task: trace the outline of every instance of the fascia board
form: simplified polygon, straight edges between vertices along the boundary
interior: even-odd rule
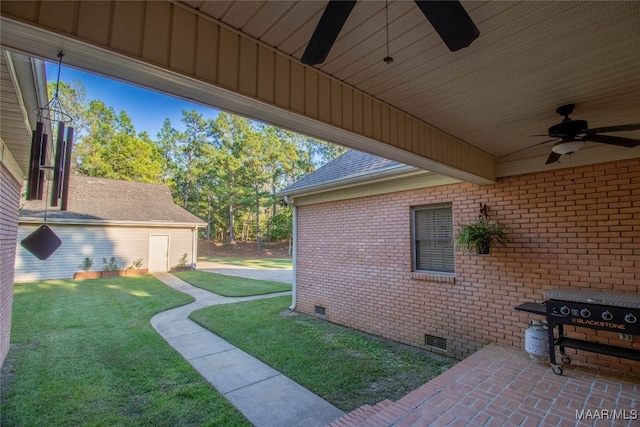
[[[402,191],[414,190],[431,187],[454,184],[462,182],[461,180],[434,173],[423,171],[418,172],[420,173],[408,174],[383,180],[362,182],[358,185],[332,189],[320,192],[316,192],[312,194],[308,193],[297,196],[289,196],[295,205],[301,206],[362,197],[374,196]]]

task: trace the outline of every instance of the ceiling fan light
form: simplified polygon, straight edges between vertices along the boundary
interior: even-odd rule
[[[562,155],[571,154],[581,149],[585,145],[585,141],[579,140],[568,140],[566,141],[562,141],[555,144],[552,149],[553,152]]]

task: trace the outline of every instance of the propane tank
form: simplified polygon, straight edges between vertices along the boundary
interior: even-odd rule
[[[549,359],[549,346],[547,322],[545,321],[534,320],[530,322],[529,327],[525,332],[525,350],[531,357],[539,359]]]

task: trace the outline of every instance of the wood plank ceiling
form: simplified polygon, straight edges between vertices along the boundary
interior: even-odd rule
[[[394,63],[386,64],[381,60],[387,55],[385,1],[362,0],[357,3],[324,63],[316,66],[319,70],[403,111],[496,157],[499,175],[546,169],[544,163],[553,143],[544,144],[511,156],[507,154],[544,141],[547,128],[561,121],[554,109],[569,102],[577,105],[571,118],[587,120],[592,127],[640,122],[640,2],[585,1],[569,2],[462,1],[463,5],[480,30],[480,36],[469,48],[450,53],[413,1],[393,0],[388,1],[389,54],[394,58]],[[299,60],[328,1],[216,1],[186,0],[181,2],[290,56]],[[588,143],[586,148],[570,156],[573,164],[640,156],[640,150]],[[640,131],[619,134],[640,139]]]

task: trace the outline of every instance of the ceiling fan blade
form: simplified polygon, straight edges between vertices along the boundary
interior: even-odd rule
[[[548,158],[545,163],[546,164],[551,164],[557,162],[560,158],[561,156],[562,155],[554,152],[551,152]]]
[[[330,0],[325,9],[301,58],[301,62],[308,65],[315,65],[324,62],[326,58],[337,38],[343,26],[356,3],[356,0]]]
[[[553,141],[557,141],[558,139],[556,138],[552,138],[554,139],[551,139],[536,143],[509,153],[503,155],[497,156],[498,159],[510,156],[521,152]],[[545,136],[547,135],[542,135]]]
[[[635,147],[640,146],[640,140],[636,139],[628,138],[606,135],[601,135],[597,134],[587,133],[584,137],[580,138],[583,140],[596,142],[613,145],[631,148]]]
[[[588,130],[589,133],[603,133],[612,132],[629,131],[640,130],[640,123],[635,123],[633,124],[629,124],[603,127],[591,129]]]
[[[458,50],[469,46],[480,34],[478,29],[459,1],[433,1],[415,0],[415,2],[447,46],[450,51],[454,52]]]

